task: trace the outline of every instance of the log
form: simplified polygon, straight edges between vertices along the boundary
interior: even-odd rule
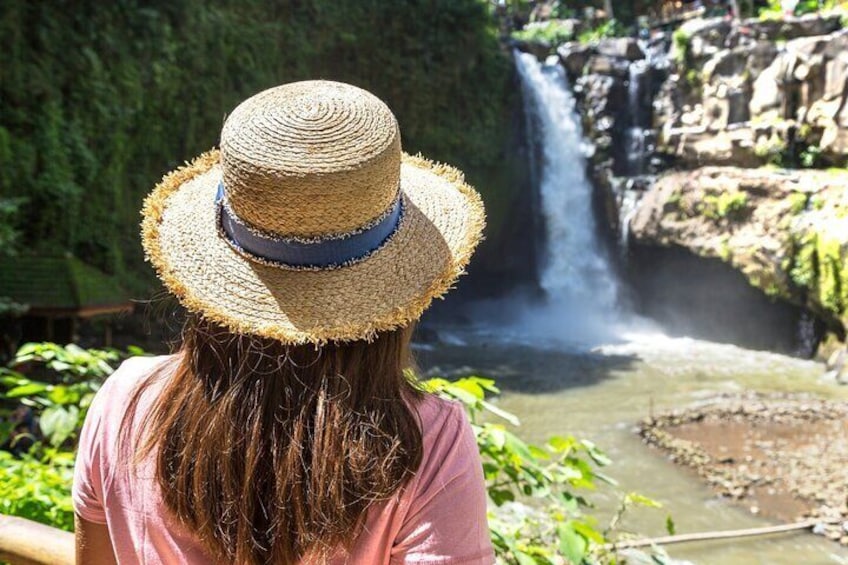
[[[666,545],[678,543],[747,537],[774,534],[802,530],[811,529],[817,524],[828,524],[839,523],[835,520],[816,520],[812,519],[794,523],[745,529],[703,532],[665,536],[610,543],[604,545],[604,549],[615,550],[644,547],[656,545]]]
[[[7,562],[13,565],[73,565],[75,561],[75,539],[72,533],[22,518],[0,515],[0,562]]]

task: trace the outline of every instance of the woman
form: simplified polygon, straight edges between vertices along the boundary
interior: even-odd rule
[[[129,359],[106,381],[90,408],[80,440],[73,495],[77,519],[77,562],[88,563],[492,563],[482,471],[471,429],[460,406],[420,392],[407,377],[411,328],[433,299],[444,294],[462,272],[480,238],[484,220],[480,199],[455,170],[402,154],[397,123],[389,109],[373,95],[347,84],[310,80],[269,89],[241,103],[223,125],[220,152],[211,152],[165,177],[145,202],[142,227],[145,252],[165,285],[191,313],[179,352],[169,357]]]

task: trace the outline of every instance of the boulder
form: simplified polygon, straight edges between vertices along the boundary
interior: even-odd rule
[[[645,55],[638,43],[636,39],[627,37],[610,38],[599,41],[596,48],[598,53],[610,57],[624,59],[630,61],[644,59]]]
[[[736,127],[717,131],[709,130],[704,125],[693,126],[663,128],[660,142],[661,150],[673,156],[679,164],[691,167],[697,167],[707,165],[718,165],[744,167],[755,167],[762,164],[762,159],[755,153],[756,135],[752,127]]]
[[[628,61],[619,58],[598,54],[590,57],[584,71],[587,74],[606,75],[616,77],[620,79],[625,79],[629,77],[629,65]]]
[[[557,47],[557,54],[561,63],[572,78],[578,77],[583,74],[583,71],[591,56],[597,52],[594,46],[575,42],[568,42]]]
[[[552,47],[549,42],[542,40],[532,40],[513,39],[511,43],[512,47],[522,52],[530,53],[537,57],[538,59],[543,60],[551,53]]]
[[[728,36],[732,29],[730,21],[720,17],[719,18],[697,19],[690,20],[681,25],[677,32],[680,37],[687,38],[689,54],[696,61],[713,56],[717,52],[725,48]],[[672,51],[676,51],[676,45]],[[673,57],[677,54],[672,52]]]
[[[780,40],[790,40],[801,37],[818,36],[830,34],[842,28],[839,15],[825,16],[813,14],[803,16],[778,19],[749,19],[744,21],[743,25],[751,30],[752,34],[761,39],[766,39],[773,42]]]

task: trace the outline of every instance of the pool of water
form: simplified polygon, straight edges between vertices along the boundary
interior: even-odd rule
[[[825,368],[818,363],[775,354],[684,338],[669,338],[654,332],[624,334],[613,343],[590,347],[556,343],[540,344],[513,334],[508,340],[498,333],[443,328],[440,343],[416,347],[419,365],[425,373],[453,376],[472,373],[493,377],[504,392],[498,401],[500,406],[521,418],[519,433],[524,439],[539,443],[552,434],[570,434],[595,441],[615,462],[605,471],[620,483],[619,492],[637,491],[663,503],[662,510],[635,510],[624,520],[622,528],[650,536],[665,535],[665,516],[672,515],[678,533],[747,528],[775,523],[719,498],[689,470],[676,466],[660,453],[642,443],[633,425],[650,414],[690,405],[722,393],[749,391],[806,393],[828,398],[848,399],[848,388],[820,381]],[[671,557],[706,564],[789,564],[848,563],[848,550],[813,534],[799,533],[668,546]],[[609,516],[618,501],[615,493],[603,490],[592,496],[602,517]]]

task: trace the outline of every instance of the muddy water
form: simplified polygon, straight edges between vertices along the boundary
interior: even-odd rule
[[[499,401],[502,407],[521,416],[521,436],[538,443],[551,434],[571,434],[593,440],[607,451],[614,463],[606,472],[620,482],[619,491],[638,491],[664,503],[663,510],[641,510],[628,515],[623,528],[647,535],[665,535],[665,516],[672,515],[679,533],[755,527],[775,523],[717,498],[692,472],[675,466],[661,455],[644,445],[633,431],[633,423],[650,414],[691,404],[721,393],[749,390],[768,392],[804,392],[831,398],[848,398],[848,388],[819,382],[823,367],[819,364],[777,355],[687,339],[672,339],[657,335],[630,335],[618,343],[589,349],[552,344],[527,346],[490,335],[472,335],[468,332],[441,332],[449,343],[419,348],[418,357],[422,369],[431,373],[453,375],[473,373],[494,377],[505,392]],[[669,546],[671,556],[705,564],[789,564],[848,563],[848,550],[819,537],[805,533]],[[612,492],[601,492],[593,496],[602,515],[608,516],[617,502]]]

